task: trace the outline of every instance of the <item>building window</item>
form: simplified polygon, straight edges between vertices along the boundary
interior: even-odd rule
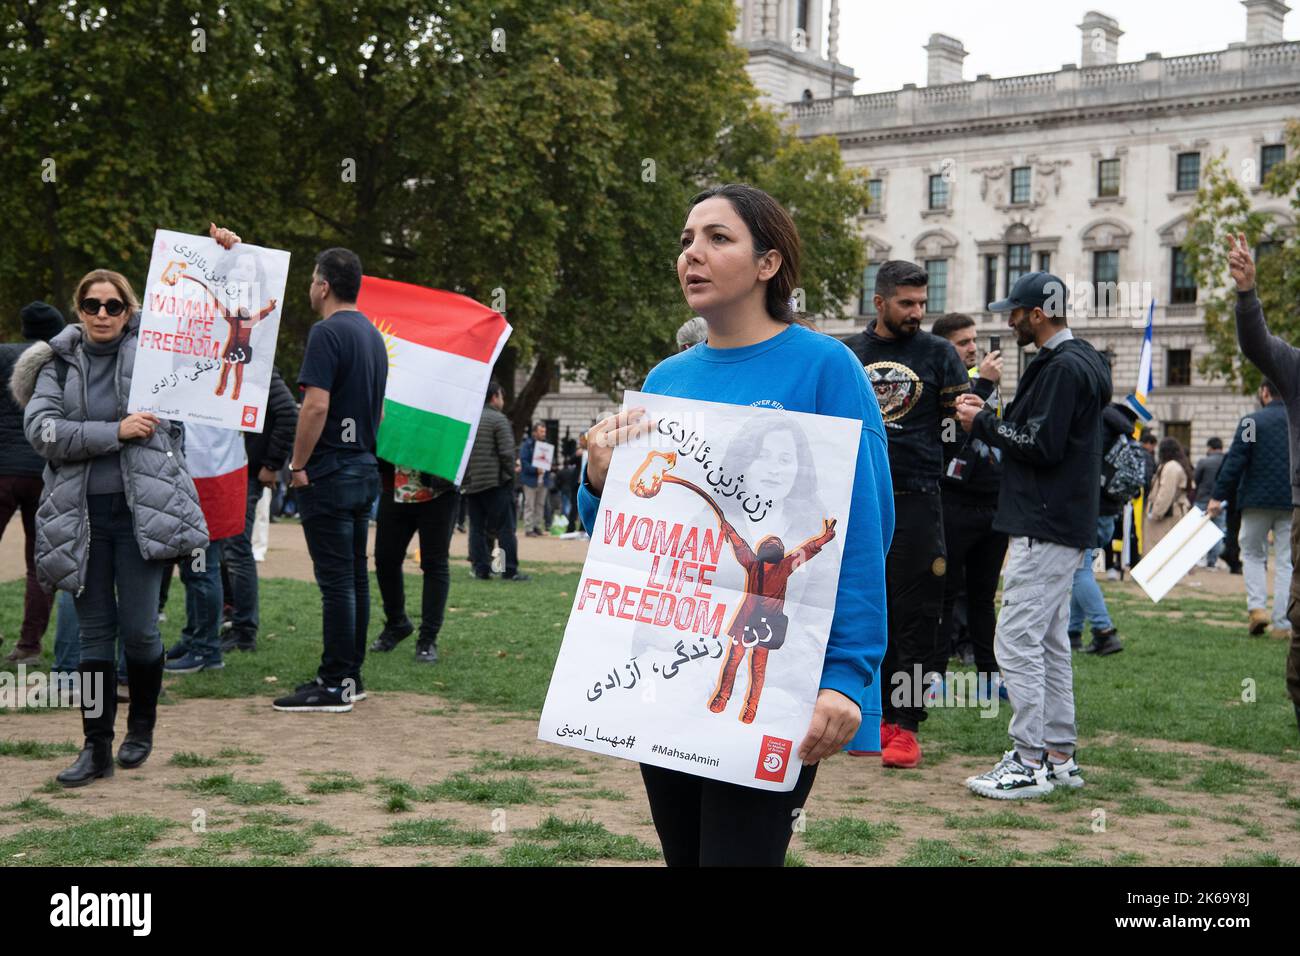
[[[1097,193],[1098,197],[1118,197],[1120,193],[1120,159],[1107,159],[1098,161],[1098,188]]]
[[[1110,317],[1118,304],[1114,299],[1118,274],[1118,251],[1098,251],[1093,253],[1094,303],[1097,316]]]
[[[1180,247],[1172,249],[1171,304],[1192,304],[1196,303],[1197,289],[1190,265],[1184,250]]]
[[[929,176],[929,209],[934,210],[947,209],[949,200],[949,184],[941,173]]]
[[[809,24],[809,12],[807,0],[798,0],[796,11],[796,27],[807,32]]]
[[[948,259],[931,259],[926,261],[925,266],[929,278],[926,311],[933,314],[941,314],[946,312],[947,273]]]
[[[1285,160],[1286,147],[1282,144],[1264,145],[1261,150],[1260,173],[1260,181],[1262,184],[1274,167]]]
[[[881,263],[870,263],[865,267],[860,313],[869,316],[874,316],[876,312],[874,304],[874,290],[877,276]]]
[[[1191,443],[1192,427],[1189,421],[1170,421],[1163,423],[1163,437],[1175,438],[1185,450],[1191,450]]]
[[[1051,254],[1048,252],[1041,252],[1039,255],[1039,271],[1046,272],[1051,272]]]
[[[876,216],[882,212],[883,183],[882,179],[876,178],[867,180],[867,188],[869,196],[869,206],[867,212]]]
[[[984,269],[985,282],[984,287],[984,300],[986,305],[995,301],[997,297],[998,256],[994,255],[985,256]]]
[[[1166,385],[1171,387],[1191,385],[1191,349],[1168,349],[1166,353]]]
[[[1188,192],[1197,190],[1199,186],[1200,165],[1201,159],[1199,152],[1178,153],[1177,160],[1177,168],[1176,189],[1180,192]]]
[[[1256,263],[1260,262],[1265,256],[1271,254],[1277,250],[1278,242],[1266,239],[1259,242],[1256,246],[1254,252],[1254,256]]]
[[[1030,167],[1016,167],[1011,170],[1011,204],[1017,204],[1029,203],[1030,199]]]
[[[1008,263],[1006,283],[1006,294],[1009,295],[1011,289],[1019,278],[1031,270],[1031,253],[1029,244],[1014,244],[1008,246]]]

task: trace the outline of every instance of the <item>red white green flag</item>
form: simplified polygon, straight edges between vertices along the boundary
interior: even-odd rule
[[[385,340],[390,358],[384,405],[384,416],[378,433],[377,454],[390,463],[433,474],[459,484],[463,476],[482,412],[491,370],[513,330],[502,315],[463,295],[364,275],[356,307],[373,322]]]

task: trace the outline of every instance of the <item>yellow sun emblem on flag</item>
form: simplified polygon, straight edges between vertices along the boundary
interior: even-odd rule
[[[376,320],[375,323],[377,329],[383,338],[385,347],[388,357],[388,365],[391,370],[395,365],[395,358],[397,354],[396,341],[395,337],[392,333],[392,327],[391,323]]]

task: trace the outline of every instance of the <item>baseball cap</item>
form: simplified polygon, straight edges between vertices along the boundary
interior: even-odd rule
[[[1018,308],[1041,308],[1046,314],[1055,318],[1064,317],[1068,291],[1063,281],[1051,273],[1038,271],[1027,273],[1018,279],[1007,297],[989,304],[987,309],[992,312],[1008,312]]]

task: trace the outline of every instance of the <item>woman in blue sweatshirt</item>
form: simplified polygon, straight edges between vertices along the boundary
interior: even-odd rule
[[[885,558],[893,531],[893,507],[886,438],[878,405],[859,362],[843,343],[797,323],[789,301],[799,281],[800,239],[790,215],[766,193],[747,185],[724,185],[695,196],[681,235],[677,274],[688,306],[708,323],[708,340],[662,362],[647,377],[642,391],[664,395],[849,418],[862,422],[849,523],[845,529],[839,585],[813,719],[798,751],[804,767],[792,792],[771,792],[643,764],[641,768],[652,813],[668,865],[782,865],[792,833],[792,815],[802,807],[812,787],[819,761],[841,749],[861,726],[878,734],[880,699],[877,677],[886,642]],[[592,529],[614,447],[647,432],[653,423],[636,407],[601,421],[588,432],[589,458],[577,502],[585,528]]]

